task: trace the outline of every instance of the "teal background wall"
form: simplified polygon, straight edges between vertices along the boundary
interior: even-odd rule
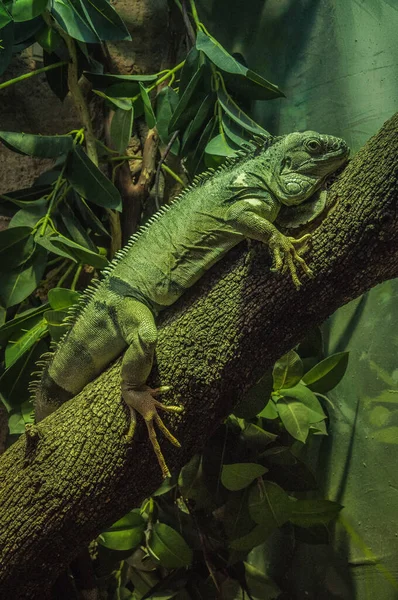
[[[283,576],[289,599],[396,600],[398,596],[398,362],[398,284],[396,280],[386,283],[339,310],[324,326],[325,353],[350,350],[349,367],[346,376],[330,396],[336,408],[330,412],[331,431],[311,457],[325,496],[345,505],[330,546],[295,544],[282,536],[272,539],[267,548],[254,550],[253,558],[269,564],[274,574]],[[398,108],[398,0],[248,0],[244,2],[219,0],[215,2],[201,0],[200,14],[213,35],[230,51],[242,53],[249,66],[278,85],[286,95],[285,99],[255,103],[254,116],[272,134],[308,129],[331,133],[345,138],[355,153]]]

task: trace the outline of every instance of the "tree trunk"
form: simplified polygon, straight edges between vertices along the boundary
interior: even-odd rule
[[[397,214],[398,178],[398,113],[368,142],[331,186],[329,213],[315,230],[306,259],[315,276],[312,280],[302,276],[303,286],[296,291],[289,276],[271,273],[269,252],[260,244],[252,244],[249,253],[245,242],[234,250],[162,317],[156,363],[150,382],[174,385],[167,399],[185,405],[184,415],[165,419],[183,445],[179,451],[158,435],[170,469],[176,472],[199,449],[241,396],[275,360],[299,342],[310,328],[321,323],[338,308],[377,284],[398,275],[398,218]],[[45,597],[43,592],[72,560],[79,548],[153,492],[161,482],[161,474],[146,436],[146,429],[140,418],[133,443],[127,443],[128,413],[120,399],[120,359],[80,394],[38,425],[30,428],[3,456],[0,463],[0,592],[2,597],[25,598]]]

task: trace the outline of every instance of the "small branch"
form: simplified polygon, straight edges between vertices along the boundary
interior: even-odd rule
[[[50,70],[69,64],[65,61],[62,61],[43,67],[25,74],[24,74],[0,84],[0,90],[20,82],[29,78]]]
[[[159,184],[160,174],[163,164],[167,157],[170,151],[173,144],[179,133],[178,130],[173,133],[159,162],[157,167],[155,181],[155,200],[157,210],[160,206],[159,203]]]

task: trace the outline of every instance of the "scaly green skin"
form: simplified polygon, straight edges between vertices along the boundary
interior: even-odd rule
[[[73,325],[61,341],[44,370],[35,397],[36,419],[41,420],[63,402],[79,392],[125,350],[122,368],[122,395],[131,412],[131,425],[128,437],[133,435],[137,411],[145,418],[152,443],[164,476],[170,475],[156,437],[154,421],[171,442],[178,446],[177,441],[166,428],[156,409],[179,412],[181,407],[162,405],[154,396],[168,388],[150,389],[145,385],[152,366],[157,337],[155,318],[158,312],[171,305],[209,269],[233,247],[246,238],[258,240],[268,245],[273,255],[275,271],[290,272],[295,287],[300,287],[296,264],[310,277],[311,272],[295,248],[306,241],[309,235],[296,239],[283,236],[273,224],[282,206],[294,208],[307,200],[321,185],[326,177],[347,159],[348,148],[342,139],[309,131],[303,133],[293,133],[248,151],[215,171],[200,178],[170,206],[161,210],[128,244],[105,272],[97,287],[85,296],[85,304],[75,317]]]

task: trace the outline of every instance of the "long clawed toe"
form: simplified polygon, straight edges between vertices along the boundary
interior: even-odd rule
[[[143,390],[133,390],[125,387],[123,390],[123,397],[130,410],[131,416],[131,421],[129,430],[126,438],[130,442],[133,437],[136,424],[136,410],[142,415],[146,423],[148,431],[148,435],[152,445],[164,478],[169,477],[170,473],[160,447],[154,425],[154,422],[166,438],[175,446],[180,447],[180,444],[163,422],[157,411],[160,410],[177,414],[183,413],[183,407],[179,406],[167,406],[155,399],[160,394],[169,390],[170,386],[164,386],[154,389],[148,387]]]

